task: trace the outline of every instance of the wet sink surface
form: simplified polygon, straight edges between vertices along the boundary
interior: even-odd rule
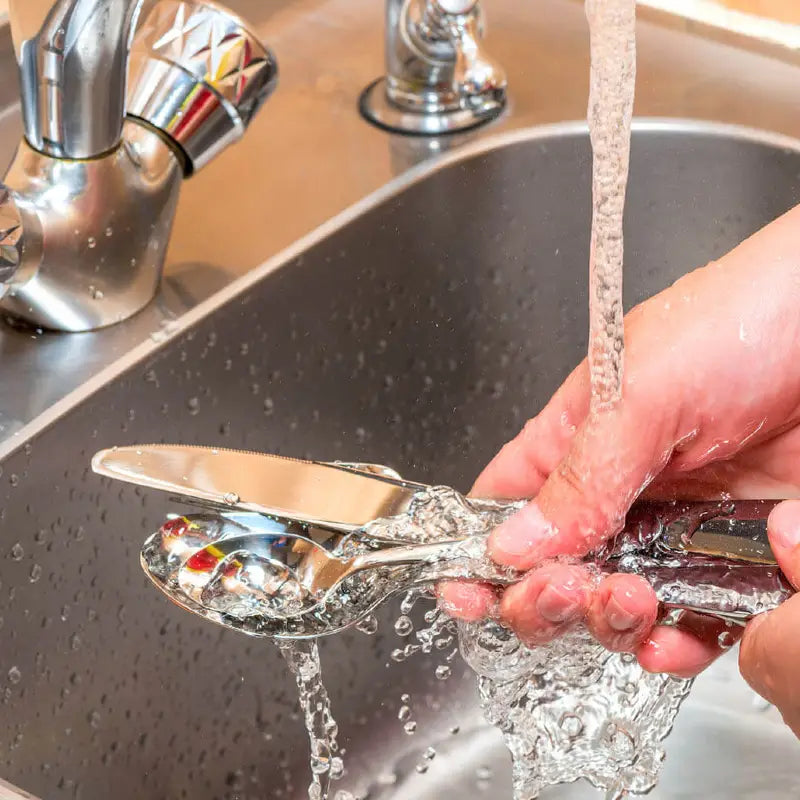
[[[214,628],[173,607],[148,585],[137,564],[138,547],[171,507],[166,498],[98,480],[88,469],[90,454],[108,445],[159,440],[253,448],[290,455],[389,463],[409,477],[466,487],[501,444],[541,407],[586,350],[590,149],[585,133],[564,130],[510,137],[420,180],[319,241],[114,380],[3,461],[0,496],[6,557],[0,560],[1,682],[0,776],[46,799],[137,800],[147,798],[301,798],[308,781],[307,747],[290,682],[272,645]],[[440,797],[452,786],[465,798],[508,797],[508,765],[495,733],[479,727],[472,677],[458,669],[447,683],[435,680],[436,656],[396,665],[389,656],[400,640],[387,623],[374,638],[352,632],[324,642],[323,659],[349,771],[342,787],[392,799]],[[635,132],[628,204],[626,296],[629,305],[661,289],[686,271],[720,254],[800,200],[800,152],[725,132],[648,126]],[[800,785],[787,772],[800,750],[772,713],[757,711],[730,658],[705,680],[679,720],[659,798],[780,798],[797,795]],[[428,775],[404,779],[405,767],[433,742],[441,749]],[[414,737],[405,736],[396,715],[403,692],[411,693],[419,726]],[[475,780],[475,768],[485,761],[495,775],[488,787]],[[568,786],[551,797],[591,797],[591,791]]]

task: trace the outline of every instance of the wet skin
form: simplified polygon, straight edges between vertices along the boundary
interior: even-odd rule
[[[472,489],[475,496],[534,499],[490,536],[490,554],[498,563],[529,571],[525,580],[500,594],[489,586],[446,585],[439,587],[441,602],[454,615],[472,619],[496,615],[529,643],[543,643],[583,619],[601,642],[612,650],[634,652],[645,669],[690,677],[702,671],[731,644],[719,636],[725,625],[689,614],[675,627],[660,625],[658,603],[650,586],[638,576],[614,575],[594,583],[582,568],[552,561],[555,556],[582,556],[621,530],[626,513],[637,496],[662,499],[800,498],[800,206],[779,218],[719,260],[692,272],[626,315],[623,401],[597,416],[589,413],[590,385],[586,361],[578,366],[539,414],[487,466]],[[800,689],[792,676],[800,673],[800,598],[749,624],[741,652],[741,671],[756,689],[777,704],[796,733],[800,733]],[[770,520],[770,539],[787,577],[800,587],[800,503],[778,505]]]

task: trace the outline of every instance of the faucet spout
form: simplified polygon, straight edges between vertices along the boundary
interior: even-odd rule
[[[506,76],[500,65],[488,56],[483,45],[483,13],[480,0],[386,0],[386,76],[368,86],[361,96],[360,105],[363,116],[384,129],[419,135],[435,135],[466,130],[489,121],[501,113],[506,103]]]
[[[277,83],[277,65],[272,54],[240,18],[215,3],[202,0],[11,0],[10,9],[20,80],[25,135],[0,185],[0,311],[41,327],[69,331],[93,330],[120,322],[143,308],[158,291],[181,183],[240,138]]]
[[[25,137],[31,146],[40,152],[57,158],[84,159],[97,157],[114,149],[121,140],[125,111],[127,64],[134,29],[143,0],[11,0],[9,11],[15,48],[19,69]]]

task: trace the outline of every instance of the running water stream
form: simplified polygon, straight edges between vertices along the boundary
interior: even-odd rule
[[[586,0],[586,15],[589,23],[591,59],[590,88],[587,117],[593,153],[592,189],[593,201],[589,270],[590,326],[588,356],[591,384],[591,411],[596,414],[621,400],[624,355],[623,298],[623,217],[629,165],[631,127],[635,89],[636,61],[635,34],[635,0]]]

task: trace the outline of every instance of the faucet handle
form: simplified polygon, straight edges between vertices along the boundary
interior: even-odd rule
[[[0,185],[0,285],[4,284],[11,279],[19,267],[21,260],[23,225],[21,215],[15,201],[6,187]]]
[[[188,174],[200,169],[226,147],[240,138],[277,83],[277,63],[273,55],[237,16],[220,7],[188,0],[145,0],[131,52],[127,101],[127,116],[141,119],[167,136],[184,156],[184,168]]]

